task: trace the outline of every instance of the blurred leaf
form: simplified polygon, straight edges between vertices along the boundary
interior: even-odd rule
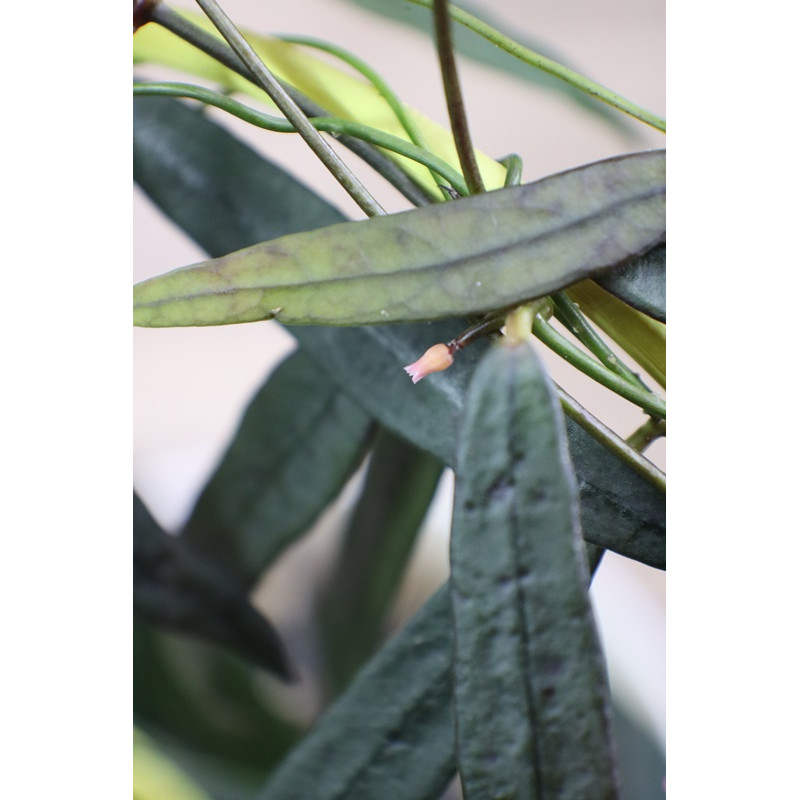
[[[166,756],[141,732],[133,728],[133,800],[163,800],[167,797],[171,800],[210,800],[209,796],[198,786],[175,764]]]
[[[495,345],[475,371],[469,391],[459,439],[451,548],[450,594],[454,618],[454,690],[459,770],[465,798],[516,797],[534,800],[589,797],[604,800],[620,796],[611,729],[611,709],[605,669],[588,596],[589,580],[579,523],[577,489],[569,460],[563,416],[552,384],[531,345]]]
[[[449,607],[446,590],[440,590],[406,628],[379,651],[334,705],[324,714],[315,727],[281,764],[258,795],[263,800],[331,800],[342,798],[365,800],[419,800],[439,798],[455,772],[451,702],[451,668]]]
[[[153,624],[231,647],[261,667],[287,679],[291,674],[288,659],[279,635],[270,622],[251,605],[245,589],[213,561],[196,552],[185,540],[166,534],[152,517],[138,496],[134,494],[133,532],[134,536],[134,610]]]
[[[167,633],[152,627],[135,614],[133,629],[133,706],[135,723],[152,735],[179,741],[202,760],[214,759],[220,774],[232,785],[252,787],[263,781],[270,770],[299,738],[300,731],[268,708],[264,700],[263,672],[249,666],[221,648]]]
[[[378,647],[385,632],[382,627],[406,568],[408,559],[441,477],[442,465],[439,460],[382,429],[371,455],[364,485],[349,522],[337,563],[317,602],[321,639],[324,645],[329,691],[335,695],[345,687],[358,669]]]
[[[665,151],[648,151],[596,162],[523,185],[364,221],[350,222],[278,238],[214,259],[159,275],[134,287],[134,324],[155,327],[229,324],[275,317],[285,324],[357,325],[429,319],[486,312],[551,293],[653,248],[665,235]]]
[[[662,244],[607,275],[597,277],[596,282],[604,289],[643,313],[661,322],[666,323],[666,244]]]
[[[286,81],[333,116],[360,122],[410,141],[407,133],[389,104],[369,82],[320,59],[306,48],[243,30],[250,43],[273,74]],[[158,25],[150,24],[139,30],[133,38],[133,62],[160,64],[189,74],[207,78],[228,92],[240,92],[272,106],[263,90]],[[460,169],[451,131],[409,107],[408,112],[423,136],[428,149],[455,168]],[[503,187],[506,169],[488,156],[476,150],[476,156],[485,185],[490,188]],[[426,167],[401,156],[388,153],[418,184],[426,186],[438,195],[439,189]],[[180,10],[180,14],[216,37],[220,37],[205,15]]]
[[[448,320],[440,322],[358,328],[292,327],[291,332],[325,372],[386,427],[452,466],[454,460],[457,425],[470,375],[486,345],[480,341],[459,354],[457,363],[447,372],[432,376],[415,387],[401,370],[435,342],[446,342],[466,327],[466,321]],[[208,119],[198,117],[191,133],[197,147],[178,155],[170,148],[140,143],[134,158],[151,161],[151,180],[141,186],[147,193],[156,192],[159,184],[172,183],[175,192],[167,203],[162,193],[162,210],[213,256],[257,241],[268,224],[256,219],[251,231],[237,233],[219,222],[225,215],[225,198],[234,196],[256,208],[271,194],[270,181],[277,168]],[[665,567],[665,502],[662,494],[575,424],[567,420],[567,431],[581,495],[581,522],[586,540],[661,569]],[[188,214],[179,189],[191,196],[198,171],[215,183],[218,202]],[[223,151],[236,151],[236,159],[248,162],[249,168],[233,182],[224,169]],[[173,113],[182,114],[179,103],[162,99],[166,106],[158,118],[158,125],[168,129]],[[141,121],[134,115],[134,142],[138,140]],[[210,158],[202,157],[207,147]],[[176,141],[173,148],[183,150]]]
[[[208,237],[230,245],[225,249],[232,250],[263,240],[254,237],[273,238],[344,221],[344,215],[285,171],[266,160],[259,160],[258,178],[262,185],[258,203],[254,204],[247,192],[230,191],[230,186],[246,186],[252,182],[251,170],[256,157],[253,151],[243,146],[229,147],[232,138],[225,129],[212,123],[201,111],[184,103],[163,98],[134,97],[133,176],[157,206],[163,209],[178,223],[202,218]],[[219,180],[224,174],[225,184]]]
[[[495,45],[473,31],[454,23],[452,27],[452,37],[456,51],[472,60],[503,71],[509,74],[560,94],[601,118],[618,130],[631,134],[632,129],[620,115],[587,94],[546,73],[531,67]],[[433,39],[432,13],[429,9],[413,5],[403,0],[346,0],[348,2],[425,32]],[[492,18],[483,7],[477,7],[459,0],[457,6],[485,22],[520,44],[565,66],[570,66],[566,60],[544,44],[512,32]]]
[[[181,536],[231,571],[249,588],[287,545],[304,532],[337,495],[361,463],[372,432],[372,422],[360,406],[328,378],[305,352],[294,352],[276,368],[251,401],[221,463],[202,492]]]

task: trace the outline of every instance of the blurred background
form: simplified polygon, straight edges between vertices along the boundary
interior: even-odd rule
[[[247,402],[277,363],[295,347],[291,336],[276,324],[266,322],[217,328],[134,330],[134,484],[152,514],[170,531],[178,530],[234,431]],[[482,18],[545,48],[549,54],[654,113],[665,116],[665,8],[660,0],[611,0],[602,4],[585,0],[497,0],[472,4]],[[524,158],[524,181],[612,155],[666,145],[662,135],[631,119],[616,127],[553,91],[462,57],[458,64],[475,147],[496,158],[514,151]],[[294,33],[326,39],[355,52],[381,74],[406,103],[443,125],[448,123],[434,45],[425,34],[401,23],[392,23],[349,0],[299,0],[295,3],[269,4],[245,0],[225,0],[221,5],[239,26],[260,33]],[[591,590],[605,647],[615,700],[634,724],[647,732],[663,753],[665,742],[665,638],[664,573],[607,553]],[[297,588],[315,584],[326,568],[349,503],[356,494],[358,477],[319,521],[311,535],[289,551],[263,579],[254,596],[283,634],[303,630],[304,598]],[[446,474],[427,520],[395,611],[398,625],[419,607],[446,576],[452,476]],[[161,215],[138,190],[134,191],[134,282],[203,259],[205,254]],[[292,173],[355,220],[364,216],[297,136],[259,131],[212,112],[247,142]],[[555,380],[623,436],[633,431],[644,419],[639,411],[543,351]],[[408,202],[346,154],[348,161],[390,212],[408,208]],[[299,719],[314,719],[319,699],[300,686],[286,704]],[[665,469],[665,447],[661,440],[646,454]],[[142,78],[178,77],[144,66],[135,73]],[[175,1],[174,7],[196,10],[195,4]]]

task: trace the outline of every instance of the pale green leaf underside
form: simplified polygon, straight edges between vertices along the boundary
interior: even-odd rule
[[[528,184],[370,220],[344,223],[283,237],[159,276],[134,286],[134,324],[149,327],[216,325],[254,321],[275,317],[286,324],[359,325],[424,320],[489,311],[548,294],[649,250],[665,238],[665,151],[648,151],[597,162]]]

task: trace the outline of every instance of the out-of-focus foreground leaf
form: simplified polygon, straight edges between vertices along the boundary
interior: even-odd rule
[[[322,589],[317,602],[320,639],[323,645],[327,690],[333,697],[344,688],[358,669],[377,648],[386,633],[383,626],[420,528],[436,490],[442,473],[442,463],[436,458],[383,429],[378,436],[369,461],[369,467],[360,496],[350,518],[336,564]]]
[[[461,325],[456,319],[441,322],[361,328],[293,327],[291,332],[325,372],[382,424],[451,465],[454,461],[456,429],[469,376],[485,346],[479,342],[459,354],[456,364],[449,370],[413,386],[401,369],[437,341],[447,341],[459,333]],[[168,203],[162,193],[158,199],[161,209],[213,256],[258,242],[263,231],[257,218],[249,234],[230,230],[219,221],[225,214],[226,197],[234,195],[256,207],[271,193],[270,180],[276,168],[214,123],[189,111],[179,103],[159,98],[164,105],[148,118],[148,141],[141,141],[138,109],[134,115],[134,158],[151,161],[148,181],[140,180],[141,187],[154,197],[160,184],[172,183],[177,192]],[[581,521],[585,539],[653,566],[665,568],[665,496],[569,420],[567,430],[581,496]],[[191,195],[197,172],[208,173],[216,186],[216,200],[204,211],[188,212],[179,199],[178,186]],[[191,133],[197,147],[186,151],[180,142],[168,143],[172,120],[188,114],[195,123]],[[228,179],[222,154],[235,151],[237,161],[249,160],[249,169],[234,182]],[[216,154],[213,160],[202,157],[203,147]],[[164,129],[163,138],[155,136],[156,129]],[[158,140],[162,146],[149,146]]]
[[[374,427],[370,418],[354,400],[330,379],[306,353],[298,350],[281,363],[253,397],[220,464],[199,497],[181,536],[237,576],[249,588],[284,548],[305,531],[336,496],[361,463]]]
[[[167,633],[148,624],[135,615],[133,629],[133,707],[135,724],[162,744],[181,743],[179,763],[203,786],[239,787],[249,796],[301,735],[297,728],[271,711],[266,702],[263,673],[219,647]]]
[[[649,151],[595,162],[523,185],[364,221],[351,222],[282,237],[158,276],[134,286],[134,324],[150,327],[212,325],[246,322],[275,317],[285,324],[359,325],[432,319],[485,312],[549,294],[648,251],[665,237],[665,151]]]
[[[164,754],[158,750],[154,743],[139,730],[133,729],[133,800],[163,800],[168,797],[172,800],[210,800],[209,796],[203,791],[176,765]]]
[[[246,589],[213,560],[198,552],[186,540],[166,534],[152,517],[138,496],[134,494],[133,532],[134,540],[134,610],[152,624],[230,647],[250,659],[259,666],[287,679],[291,673],[287,656],[277,632],[269,621],[250,604]]]
[[[514,797],[538,800],[565,798],[617,799],[619,790],[611,729],[611,708],[605,668],[588,597],[589,580],[579,522],[577,490],[569,458],[562,413],[551,382],[530,344],[501,344],[490,350],[474,373],[467,398],[459,440],[451,546],[450,594],[454,620],[454,689],[459,771],[465,798]]]
[[[666,244],[662,244],[619,269],[597,278],[597,283],[607,291],[642,312],[661,322],[666,323]]]

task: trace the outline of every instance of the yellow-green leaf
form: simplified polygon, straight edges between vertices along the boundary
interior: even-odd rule
[[[528,184],[366,221],[351,222],[286,236],[159,276],[134,286],[134,323],[150,327],[213,325],[247,322],[275,317],[287,324],[361,325],[442,318],[499,309],[564,288],[596,272],[610,268],[653,247],[665,238],[665,151],[649,151],[596,162]]]

